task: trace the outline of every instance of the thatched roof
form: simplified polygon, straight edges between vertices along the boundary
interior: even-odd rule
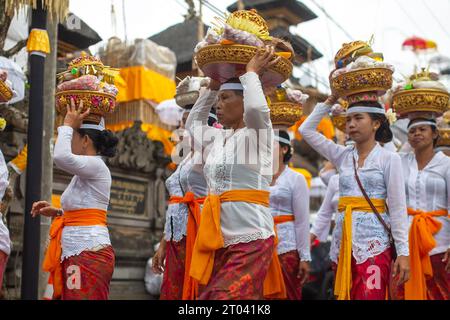
[[[66,16],[67,16],[69,8],[69,0],[42,0],[42,6],[48,13],[52,18],[56,19],[57,22],[63,21]],[[37,0],[6,0],[6,14],[12,17],[13,16],[18,13],[19,10],[26,6],[32,6],[34,9],[37,8]]]

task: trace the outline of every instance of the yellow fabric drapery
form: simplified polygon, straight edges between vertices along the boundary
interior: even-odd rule
[[[364,197],[341,197],[339,199],[338,208],[339,212],[344,212],[344,219],[342,227],[342,237],[338,262],[338,266],[336,274],[335,287],[334,291],[338,300],[350,300],[350,293],[352,285],[352,273],[351,269],[352,249],[352,211],[370,212],[373,213],[372,209],[367,201]],[[380,213],[385,212],[386,207],[384,199],[370,199],[375,207]]]
[[[28,152],[27,148],[27,144],[26,144],[16,157],[10,161],[10,165],[15,169],[18,174],[21,174],[26,169],[27,165],[27,152]]]
[[[299,168],[293,167],[292,163],[289,163],[289,167],[293,170],[301,174],[305,177],[307,184],[308,188],[312,187],[311,186],[312,178],[312,174],[307,170],[303,168]]]
[[[47,30],[43,29],[39,29],[35,28],[30,31],[29,37],[27,41],[27,51],[30,52],[35,52],[33,51],[41,52],[46,54],[50,53],[50,43],[48,35]]]
[[[331,139],[335,136],[335,129],[331,119],[327,118],[323,118],[320,122],[317,128],[317,130],[323,134],[326,138]],[[293,132],[294,132],[295,136],[295,139],[300,140],[302,139],[302,137],[298,130],[302,123],[306,120],[307,116],[303,115],[293,126],[288,129]]]
[[[175,81],[143,66],[132,66],[130,67],[125,67],[120,69],[120,77],[124,80],[124,84],[122,81],[115,83],[119,91],[116,100],[118,103],[136,100],[152,100],[159,103],[165,100],[171,99],[175,96],[176,90],[176,86]]]
[[[167,155],[171,155],[174,145],[171,140],[172,132],[161,128],[153,124],[147,123],[142,123],[141,130],[146,133],[149,139],[162,142],[164,146],[164,150]],[[114,124],[106,124],[106,128],[114,132],[120,131],[124,130],[133,126],[134,122],[131,121],[122,123]]]

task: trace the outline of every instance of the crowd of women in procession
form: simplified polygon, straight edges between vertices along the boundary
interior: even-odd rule
[[[246,63],[244,72],[221,82],[208,78],[199,79],[199,95],[179,105],[185,109],[181,123],[182,133],[177,156],[181,158],[175,171],[165,182],[170,195],[163,237],[153,259],[153,272],[164,273],[160,299],[215,300],[302,299],[302,288],[309,278],[312,240],[325,240],[335,215],[330,255],[335,273],[334,295],[340,300],[428,299],[449,300],[450,281],[450,157],[435,148],[439,134],[435,118],[425,113],[410,119],[408,126],[408,142],[412,150],[404,154],[386,149],[393,136],[384,106],[373,96],[350,102],[345,112],[347,141],[345,146],[328,139],[316,130],[320,121],[331,112],[341,96],[334,89],[325,103],[318,103],[299,129],[303,139],[334,166],[328,171],[322,170],[327,192],[314,224],[310,229],[310,195],[305,177],[289,167],[292,152],[291,134],[285,129],[275,128],[271,120],[271,110],[266,95],[272,90],[261,76],[279,62],[274,46],[264,46]],[[114,254],[107,227],[107,211],[110,197],[111,173],[101,157],[113,157],[118,140],[103,124],[86,120],[90,112],[72,100],[69,105],[54,148],[54,162],[57,167],[74,176],[61,197],[61,210],[44,201],[38,201],[33,206],[31,214],[53,217],[50,239],[43,266],[50,275],[54,299],[107,299],[114,268]],[[9,253],[9,234],[0,221],[0,281]],[[7,184],[7,169],[2,155],[0,161],[0,197],[4,194]],[[179,84],[178,90],[195,79],[188,77]]]

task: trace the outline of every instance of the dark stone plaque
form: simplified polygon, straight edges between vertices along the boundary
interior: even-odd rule
[[[148,188],[148,182],[140,180],[121,177],[117,176],[113,176],[112,181],[110,200],[109,211],[114,213],[128,215],[147,216],[146,208],[146,204]]]

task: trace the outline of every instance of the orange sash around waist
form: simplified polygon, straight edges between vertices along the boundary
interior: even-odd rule
[[[97,225],[106,226],[107,220],[105,210],[95,209],[79,209],[81,210],[65,211],[63,216],[59,216],[54,218],[50,227],[49,233],[50,241],[46,251],[43,263],[43,270],[50,273],[49,282],[53,284],[53,299],[57,299],[61,296],[63,287],[62,276],[61,257],[62,253],[61,240],[62,233],[64,226],[90,226]]]
[[[276,216],[274,217],[274,221],[275,225],[276,225],[287,222],[296,220],[294,219],[296,218],[292,215],[279,215],[281,216]]]
[[[278,269],[280,273],[282,273],[278,255],[277,250],[278,238],[277,234],[276,225],[287,222],[296,220],[293,215],[282,215],[274,217],[275,242],[274,243],[275,246],[274,253],[268,273],[264,281],[264,297],[268,299],[283,299],[287,298],[287,294],[284,279],[281,276],[281,280],[278,280]]]
[[[193,300],[197,298],[198,294],[198,282],[189,275],[193,250],[198,228],[200,223],[200,218],[201,212],[200,205],[204,203],[206,197],[196,198],[193,192],[187,192],[183,197],[175,196],[171,196],[169,200],[169,204],[182,203],[186,204],[188,206],[189,212],[187,224],[186,241],[185,270],[182,297],[183,300]]]
[[[261,205],[269,207],[269,192],[262,190],[231,190],[218,195],[209,194],[205,201],[201,215],[201,219],[195,243],[191,261],[190,276],[198,280],[200,284],[207,284],[210,278],[213,268],[215,251],[224,247],[224,242],[220,224],[221,202],[247,202]],[[274,255],[269,270],[268,274],[278,275],[271,280],[272,285],[268,288],[272,293],[283,286],[279,282],[283,280],[276,250],[274,250]],[[278,263],[278,271],[271,272],[276,265],[275,259]]]
[[[405,283],[405,300],[427,300],[427,294],[426,277],[432,277],[433,275],[429,252],[437,245],[433,235],[436,234],[441,228],[443,224],[433,217],[443,216],[447,216],[448,214],[447,210],[443,209],[430,212],[426,212],[419,210],[414,210],[408,207],[408,214],[414,217],[410,228],[409,237],[411,272],[410,280]]]

